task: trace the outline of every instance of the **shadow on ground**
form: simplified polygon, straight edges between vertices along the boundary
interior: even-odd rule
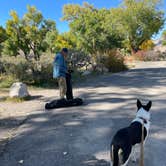
[[[166,85],[166,68],[160,69],[141,69],[133,70],[116,74],[110,77],[103,76],[96,79],[96,85],[93,86],[94,82],[93,81],[86,86],[85,87],[85,91],[82,91],[80,95],[84,98],[86,103],[84,106],[56,109],[50,111],[42,110],[36,110],[36,113],[28,116],[26,122],[15,132],[15,136],[13,138],[8,144],[4,153],[0,157],[0,162],[4,166],[18,166],[19,162],[22,161],[24,166],[43,166],[47,165],[52,166],[109,166],[109,145],[112,137],[118,129],[128,125],[135,115],[136,111],[136,99],[138,96],[145,100],[145,94],[141,94],[143,90],[146,94],[146,100],[153,100],[152,125],[150,137],[145,148],[145,166],[156,166],[158,161],[162,165],[166,164],[161,158],[165,157],[164,150],[166,147],[166,133],[165,129],[166,125],[165,116],[166,118],[165,108],[165,92],[164,92]],[[150,90],[158,87],[163,89],[157,93],[150,93]],[[116,88],[122,88],[118,91]],[[155,157],[158,152],[158,158]],[[125,93],[127,89],[129,93]],[[131,162],[130,165],[135,166]],[[13,119],[7,119],[10,121]],[[158,133],[161,136],[157,136]]]
[[[159,85],[165,85],[166,83],[165,76],[166,78],[166,68],[148,68],[146,69],[133,69],[126,72],[121,72],[116,74],[112,74],[103,76],[100,76],[96,79],[91,80],[89,81],[88,79],[86,86],[95,87],[99,87],[104,86],[102,87],[109,86],[116,86],[125,88],[129,87],[130,88],[134,87],[139,88],[147,88]],[[84,83],[81,84],[81,86],[85,87]],[[96,84],[97,80],[99,82]],[[123,80],[124,81],[119,81],[119,80]],[[102,77],[102,82],[101,80]]]

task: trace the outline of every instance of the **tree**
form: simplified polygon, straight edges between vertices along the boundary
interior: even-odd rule
[[[45,51],[46,51],[48,44],[49,43],[46,43],[45,39],[47,32],[52,31],[56,31],[56,29],[55,22],[51,20],[45,20],[43,17],[41,12],[37,11],[37,9],[33,6],[29,6],[27,7],[28,11],[24,16],[23,18],[23,22],[26,32],[26,37],[29,41],[29,47],[30,49],[33,53],[35,59],[37,60],[40,58],[40,54]]]
[[[81,15],[85,14],[89,11],[93,11],[94,9],[93,5],[87,4],[89,3],[84,2],[83,5],[84,6],[81,6],[77,4],[68,4],[64,5],[63,10],[63,16],[62,20],[65,20],[71,22],[75,20],[80,18]]]
[[[148,51],[146,50],[152,50],[155,45],[153,41],[151,40],[147,40],[145,41],[141,44],[139,48],[142,50]]]
[[[3,45],[3,43],[6,39],[7,41],[7,36],[6,31],[1,25],[0,28],[0,56],[2,51]]]
[[[0,43],[3,43],[7,38],[6,30],[1,26],[0,27]]]
[[[24,14],[23,18],[19,18],[16,11],[11,11],[10,16],[11,14],[11,19],[7,21],[6,26],[6,31],[8,36],[9,36],[8,40],[5,41],[4,46],[4,53],[7,54],[14,56],[19,55],[17,54],[23,53],[23,54],[27,60],[30,58],[30,54],[37,60],[39,60],[41,53],[47,49],[48,45],[48,44],[45,40],[45,39],[47,32],[52,31],[56,31],[56,29],[55,22],[51,20],[45,20],[43,17],[41,12],[37,10],[34,6],[27,6],[28,12]]]
[[[162,45],[164,45],[165,47],[166,43],[166,31],[165,29],[162,33]]]
[[[62,49],[63,47],[70,48],[68,49],[72,48],[72,44],[70,43],[69,38],[68,40],[65,36],[65,34],[59,34],[57,37],[57,38],[54,44],[56,52],[57,51],[58,51]]]
[[[121,6],[121,7],[114,9],[111,10],[113,15],[116,20],[116,23],[119,28],[120,32],[122,32],[124,36],[126,39],[125,43],[128,43],[128,47],[130,48],[132,52],[135,52],[139,50],[139,46],[145,41],[150,39],[153,35],[158,33],[158,32],[162,27],[164,23],[164,12],[159,9],[160,1],[161,0],[137,0],[139,1],[131,0],[124,0]]]
[[[106,9],[97,9],[87,3],[85,3],[82,5],[84,6],[68,4],[70,5],[65,5],[63,9],[63,13],[64,15],[62,19],[65,20],[69,21],[71,30],[71,33],[75,35],[76,37],[77,48],[86,52],[94,56],[95,56],[99,53],[103,53],[110,49],[120,46],[121,39],[117,32],[116,33],[116,29],[113,29],[111,25],[110,11]]]
[[[19,55],[19,50],[22,50],[23,54],[24,52],[25,57],[29,51],[27,46],[26,45],[26,41],[24,41],[25,37],[24,35],[26,35],[24,28],[21,23],[21,21],[16,12],[17,11],[11,11],[10,14],[12,18],[10,19],[12,20],[8,20],[6,24],[6,32],[8,36],[8,39],[4,42],[4,46],[3,53],[7,55],[16,56],[18,53]],[[23,35],[24,37],[24,38],[22,37]]]
[[[55,44],[58,34],[58,32],[54,30],[50,31],[47,32],[45,40],[48,45],[47,50],[48,52],[53,53],[56,51]]]
[[[73,41],[75,36],[71,35],[70,32],[67,32],[60,34],[59,35],[57,31],[50,31],[46,34],[46,38],[45,39],[48,45],[48,49],[47,49],[50,53],[54,53],[59,51],[64,47],[68,48],[70,49],[74,47],[74,42],[76,41]]]

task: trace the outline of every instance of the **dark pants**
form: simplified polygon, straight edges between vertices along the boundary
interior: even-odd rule
[[[72,85],[71,76],[70,72],[69,74],[68,72],[66,75],[66,80],[67,90],[66,95],[66,99],[69,100],[73,99]]]

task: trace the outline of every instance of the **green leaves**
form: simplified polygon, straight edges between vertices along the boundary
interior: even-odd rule
[[[104,52],[109,49],[119,46],[120,46],[121,39],[119,35],[116,33],[116,29],[112,28],[111,14],[109,10],[105,9],[97,9],[90,5],[86,3],[87,4],[83,4],[83,6],[77,5],[65,5],[64,8],[64,15],[63,20],[65,20],[69,21],[70,25],[71,32],[76,36],[77,40],[77,47],[82,50],[86,52],[91,54],[95,54],[98,52]]]
[[[50,31],[47,32],[45,40],[48,45],[48,51],[52,53],[55,51],[55,45],[56,39],[58,35],[58,32],[54,30]]]
[[[161,29],[164,23],[164,12],[160,8],[160,0],[124,0],[120,7],[116,8],[112,8],[109,10],[104,8],[100,9],[95,8],[94,6],[84,2],[83,5],[71,4],[64,5],[63,12],[63,16],[62,20],[69,21],[70,31],[63,34],[59,34],[56,28],[56,24],[53,20],[45,19],[40,11],[39,11],[33,6],[27,6],[27,11],[21,19],[15,10],[10,12],[11,18],[6,22],[6,29],[0,28],[0,52],[2,49],[4,54],[15,56],[18,54],[24,55],[27,60],[34,58],[39,61],[41,53],[47,51],[51,52],[51,53],[59,51],[63,47],[74,48],[83,51],[88,54],[94,55],[98,54],[102,54],[113,48],[119,48],[123,47],[134,52],[138,51],[143,43],[147,41]]]
[[[23,19],[28,25],[36,27],[40,25],[42,23],[43,19],[42,13],[39,11],[37,11],[36,7],[32,6],[29,6],[28,4],[27,8],[28,12],[23,16]]]
[[[3,50],[4,54],[15,56],[20,53],[24,55],[27,60],[33,57],[37,60],[39,60],[41,53],[47,49],[48,45],[48,44],[45,39],[47,32],[52,31],[53,31],[57,32],[55,22],[51,20],[45,20],[43,17],[41,12],[37,10],[34,6],[27,6],[27,13],[24,14],[23,18],[19,18],[16,11],[11,11],[10,16],[11,14],[11,19],[7,21],[6,26],[6,32],[9,38],[5,41]]]
[[[116,9],[112,10],[113,14],[116,18],[119,29],[125,37],[126,39],[126,43],[128,40],[128,47],[134,52],[138,50],[140,45],[145,41],[149,39],[160,30],[164,23],[164,12],[163,12],[159,9],[160,1],[158,0],[141,0],[137,1],[133,0],[124,0],[122,6]]]
[[[7,41],[8,36],[7,38],[6,30],[2,27],[0,25],[0,56],[2,51],[3,45],[3,43],[6,39]]]
[[[165,47],[166,43],[166,30],[164,30],[162,34],[162,45],[164,45]]]
[[[94,6],[87,3],[85,1],[82,6],[81,6],[77,4],[68,4],[64,5],[63,10],[63,16],[62,20],[70,21],[71,22],[75,20],[80,18],[81,15],[85,14],[89,11],[92,11],[96,9],[93,7]]]

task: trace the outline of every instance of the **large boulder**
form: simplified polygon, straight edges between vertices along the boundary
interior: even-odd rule
[[[26,84],[25,84],[21,82],[16,82],[15,84],[14,82],[10,88],[9,96],[12,98],[13,97],[19,97],[20,98],[29,96],[29,95]]]

